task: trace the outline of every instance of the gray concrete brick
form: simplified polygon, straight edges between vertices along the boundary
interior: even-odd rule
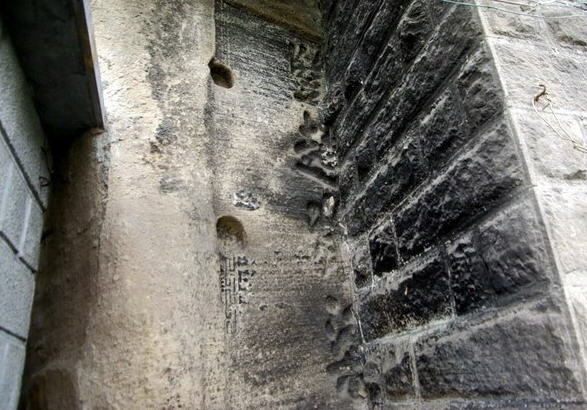
[[[26,214],[26,209],[27,199],[31,194],[23,177],[16,165],[13,163],[9,165],[7,172],[4,177],[7,181],[1,194],[0,201],[0,232],[7,237],[14,248],[18,248],[23,229],[23,225]]]
[[[13,148],[24,168],[24,171],[45,203],[48,189],[41,187],[41,177],[48,177],[47,167],[42,148],[45,144],[45,137],[40,125],[38,117],[31,98],[29,89],[11,45],[8,36],[4,35],[0,40],[0,120],[10,144]]]
[[[13,410],[17,408],[20,390],[21,379],[24,366],[25,352],[25,348],[24,343],[6,334],[0,330],[0,408],[3,410]]]
[[[19,254],[33,269],[37,270],[40,251],[40,241],[42,232],[43,220],[43,210],[33,198],[29,196],[26,208],[26,219],[23,221],[26,225],[23,230],[20,240],[19,249]]]
[[[34,290],[34,277],[30,271],[18,258],[10,247],[0,238],[0,326],[22,337],[27,337]]]

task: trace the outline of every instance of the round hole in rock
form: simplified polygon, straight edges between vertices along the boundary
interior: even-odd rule
[[[218,219],[216,226],[217,236],[219,244],[221,250],[226,251],[230,249],[245,247],[246,236],[244,228],[241,222],[237,218],[230,216],[223,216]]]
[[[216,58],[212,58],[209,63],[210,73],[213,80],[215,84],[221,87],[229,89],[234,86],[234,77],[231,69],[223,63],[219,62]]]

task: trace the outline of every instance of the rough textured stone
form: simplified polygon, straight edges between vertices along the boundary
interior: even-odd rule
[[[15,410],[18,404],[20,387],[25,357],[25,349],[22,342],[6,334],[0,330],[0,396],[2,399],[2,408],[8,410]]]
[[[418,131],[421,137],[420,146],[425,158],[432,168],[437,168],[448,162],[449,158],[465,144],[472,136],[467,127],[466,116],[460,108],[458,101],[459,97],[452,88],[447,88],[432,105],[429,113],[421,120]]]
[[[523,174],[507,126],[500,122],[491,129],[484,138],[475,148],[456,159],[447,172],[434,180],[414,199],[397,211],[395,222],[401,256],[407,259],[431,245],[439,237],[452,231],[470,217],[482,213],[523,182]]]
[[[366,339],[371,340],[390,334],[421,326],[431,321],[452,315],[452,302],[448,274],[443,261],[439,256],[435,256],[430,259],[422,261],[416,265],[408,268],[402,275],[404,279],[389,280],[380,284],[375,293],[366,293],[361,297],[360,310],[363,331]]]
[[[0,42],[0,120],[4,136],[15,151],[26,175],[37,192],[45,202],[48,192],[47,187],[43,187],[42,178],[48,179],[48,172],[43,149],[47,150],[45,139],[40,123],[31,98],[30,91],[13,50],[7,34],[1,34]]]
[[[505,39],[494,39],[494,46],[496,53],[496,63],[501,69],[500,73],[510,104],[518,108],[526,108],[532,110],[532,101],[542,90],[539,84],[545,84],[554,109],[570,111],[587,112],[587,96],[576,91],[587,88],[587,79],[584,74],[584,68],[587,58],[584,54],[569,54],[562,51],[555,54],[549,49],[535,44],[512,42]]]
[[[34,277],[30,271],[18,258],[10,247],[0,238],[0,326],[24,338],[28,335],[31,308],[32,308],[34,285]]]
[[[479,35],[479,28],[472,18],[470,12],[467,8],[457,8],[450,12],[435,30],[418,56],[400,81],[398,87],[394,89],[384,107],[376,115],[367,132],[379,143],[379,155],[384,155],[388,147],[395,142],[408,123],[422,109],[459,63],[471,46],[473,39]]]
[[[538,223],[532,203],[527,201],[507,208],[479,227],[480,234],[468,234],[450,244],[448,254],[451,277],[451,286],[454,293],[457,314],[464,314],[472,311],[512,302],[512,294],[516,295],[513,300],[517,303],[525,297],[523,291],[528,288],[535,292],[536,288],[545,293],[545,286],[553,275],[554,269],[548,258],[541,227]]]
[[[0,197],[0,231],[10,242],[13,247],[19,249],[21,236],[25,225],[27,221],[25,221],[27,204],[31,195],[23,176],[17,166],[11,161],[8,171],[3,177],[7,182],[4,186],[4,189]]]
[[[365,363],[363,371],[364,379],[371,393],[370,398],[371,403],[398,402],[411,399],[415,397],[415,392],[411,364],[411,358],[409,352],[409,345],[406,343],[394,343],[376,342],[366,346],[365,359]]]
[[[576,19],[570,23],[567,17],[559,18],[555,17],[568,16],[572,14],[578,15],[582,12],[581,9],[574,9],[570,8],[560,9],[550,9],[546,8],[541,11],[546,18],[545,21],[548,28],[558,43],[561,46],[575,50],[580,50],[587,51],[587,29],[584,24],[581,24],[580,20]]]
[[[573,142],[563,139],[569,136],[580,144],[584,144],[580,123],[573,117],[560,113],[555,116],[548,110],[543,111],[540,103],[540,116],[534,110],[512,110],[512,116],[519,131],[520,138],[528,149],[529,160],[528,165],[533,176],[538,181],[553,183],[560,181],[566,183],[580,183],[587,180],[587,155],[576,148]],[[554,126],[561,135],[560,137],[545,121]]]
[[[391,221],[389,221],[372,233],[369,239],[369,247],[372,264],[373,274],[380,276],[386,272],[389,272],[397,268],[399,260],[397,252],[397,247]]]
[[[43,211],[35,199],[29,197],[26,206],[26,227],[24,228],[20,238],[19,251],[20,255],[32,269],[36,270],[39,263],[41,239],[43,224]]]
[[[579,180],[579,184],[568,185],[563,183],[555,185],[544,185],[536,189],[544,210],[544,215],[550,231],[550,240],[563,275],[572,274],[585,274],[587,270],[587,249],[584,245],[584,236],[587,231],[587,206],[584,200],[587,190]]]
[[[493,62],[486,47],[481,46],[476,52],[469,57],[459,73],[456,79],[457,88],[460,94],[460,99],[467,115],[468,124],[470,132],[474,133],[483,125],[503,111],[503,94],[501,90],[501,85],[498,80],[494,69]]]
[[[580,397],[580,387],[575,373],[577,363],[569,360],[572,348],[565,336],[566,331],[561,324],[562,320],[561,316],[550,316],[531,311],[524,311],[517,316],[490,323],[459,333],[455,328],[452,335],[424,337],[416,346],[416,365],[423,398],[434,398],[446,395],[463,398],[481,398],[556,399],[575,400]]]

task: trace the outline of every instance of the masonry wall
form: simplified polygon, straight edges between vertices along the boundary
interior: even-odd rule
[[[532,82],[523,97],[503,88],[500,74],[506,69],[520,84],[526,77],[524,70],[541,64],[521,44],[511,52],[507,32],[498,34],[505,39],[488,40],[476,9],[429,1],[383,2],[340,1],[327,8],[326,71],[328,90],[322,115],[336,142],[340,165],[340,217],[345,225],[352,257],[360,324],[353,332],[364,353],[349,348],[339,359],[339,385],[352,378],[364,386],[371,407],[386,408],[392,405],[444,407],[453,406],[528,406],[552,403],[581,407],[585,397],[583,357],[550,237],[536,192],[534,164],[528,169],[528,152],[520,143],[519,124],[511,120],[510,102],[525,110],[522,116],[529,117],[528,103],[539,90]],[[548,66],[551,75],[582,83],[584,75],[568,69],[560,62]],[[582,169],[584,162],[567,148],[558,160]],[[584,92],[580,86],[565,97],[573,104],[582,104]],[[497,71],[493,51],[501,46],[504,62]],[[539,165],[547,160],[545,150],[532,152]],[[583,57],[572,59],[566,50],[566,63],[579,67]],[[559,24],[559,41],[570,38]],[[523,134],[532,140],[539,136],[528,128]],[[542,30],[534,31],[535,42],[542,42]],[[580,220],[577,207],[574,214],[564,221]],[[564,190],[565,195],[576,195],[577,187]],[[554,166],[551,172],[560,173],[567,165]],[[548,186],[546,197],[558,196]],[[583,175],[574,167],[568,175]],[[574,244],[584,244],[582,235]]]
[[[44,211],[47,205],[47,197],[50,180],[47,162],[47,145],[31,97],[28,85],[21,70],[9,38],[0,20],[0,300],[0,409],[14,409],[17,405],[25,355],[25,345],[27,341],[41,238]]]

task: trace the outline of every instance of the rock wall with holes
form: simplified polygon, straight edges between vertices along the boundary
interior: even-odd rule
[[[350,289],[340,247],[340,230],[333,221],[337,176],[335,156],[324,130],[318,120],[318,106],[323,90],[323,79],[320,41],[303,37],[227,2],[216,1],[216,53],[210,67],[218,76],[210,86],[208,130],[213,142],[210,146],[214,211],[219,218],[217,226],[220,258],[217,275],[224,307],[223,322],[227,346],[228,374],[225,396],[227,408],[306,408],[337,409],[349,406],[336,392],[333,379],[326,369],[333,360],[334,329],[325,330],[325,324],[333,313],[341,312],[350,306]],[[220,78],[229,68],[231,79]],[[348,310],[346,321],[354,320]]]
[[[586,234],[578,232],[585,215],[584,201],[578,199],[584,186],[585,157],[550,132],[532,110],[532,98],[541,90],[536,79],[550,77],[549,90],[559,93],[566,114],[559,117],[578,138],[583,138],[580,122],[585,109],[584,72],[584,26],[547,23],[532,24],[515,18],[509,20],[489,11],[480,16],[477,9],[433,1],[337,1],[327,8],[325,64],[327,90],[322,115],[337,148],[340,171],[340,204],[337,215],[346,227],[354,274],[359,325],[353,331],[359,348],[351,347],[332,365],[339,368],[339,384],[356,397],[366,392],[369,404],[376,408],[404,405],[410,407],[505,407],[557,405],[581,408],[585,399],[585,372],[580,327],[585,303],[577,301],[584,292],[567,291],[565,272],[584,281],[583,252]],[[557,51],[551,52],[545,42],[553,40]]]
[[[29,87],[23,74],[9,38],[0,20],[0,407],[10,410],[16,408],[24,363],[26,342],[28,335],[36,272],[38,267],[39,251],[43,221],[43,213],[47,205],[49,175],[46,152],[46,141],[30,94]]]
[[[324,91],[320,38],[300,35],[243,8],[209,0],[149,1],[95,0],[92,8],[107,120],[107,132],[83,137],[59,156],[36,300],[23,401],[31,409],[121,408],[142,409],[350,408],[351,403],[335,391],[337,376],[329,367],[352,334],[344,329],[356,322],[351,306],[349,271],[344,262],[340,229],[333,220],[337,182],[336,155],[318,118],[318,104]]]

